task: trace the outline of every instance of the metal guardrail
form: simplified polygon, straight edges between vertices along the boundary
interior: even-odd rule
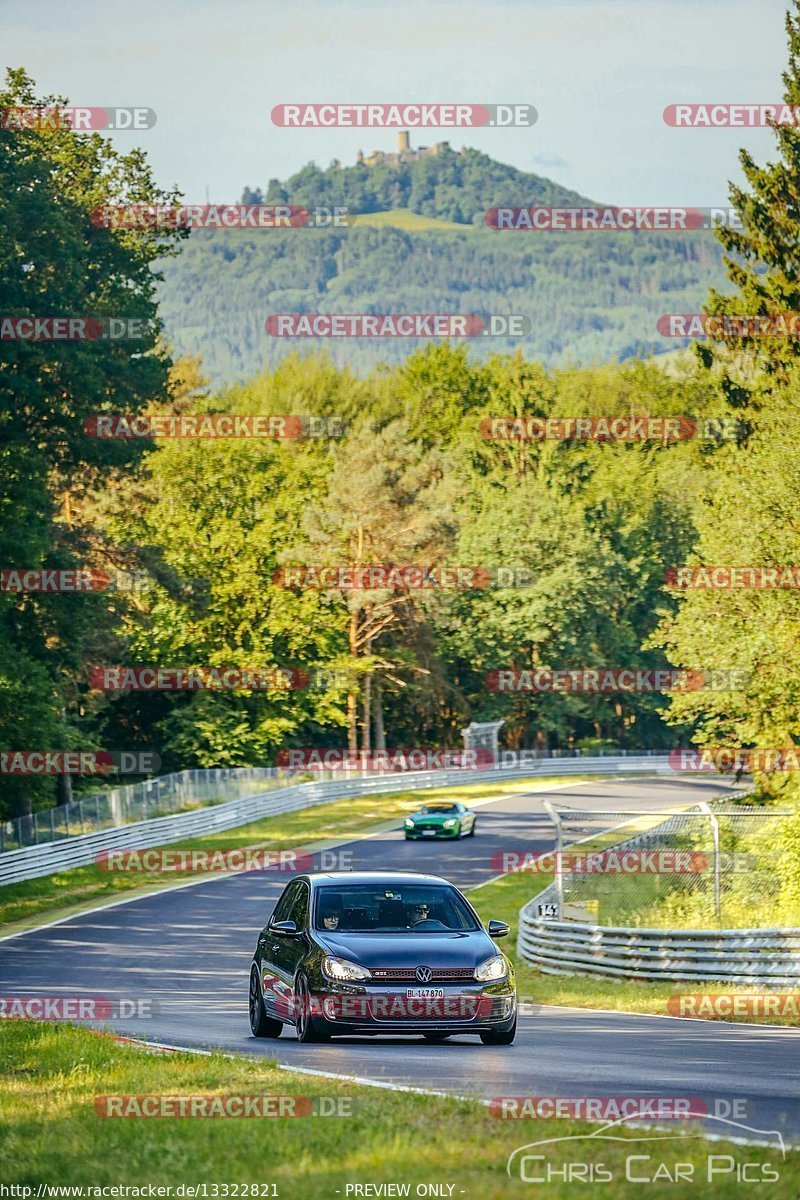
[[[28,815],[0,821],[0,852],[36,845],[185,810],[243,797],[271,787],[283,786],[288,780],[288,772],[279,767],[263,768],[194,768],[86,795],[70,803],[47,808]]]
[[[668,930],[602,926],[531,918],[524,907],[520,914],[518,952],[523,959],[548,974],[585,974],[624,979],[686,981],[691,979],[766,986],[788,985],[794,988],[800,984],[800,928],[741,930]]]
[[[0,820],[0,853],[93,832],[108,828],[248,796],[269,788],[289,785],[304,768],[264,767],[232,767],[228,768],[192,768],[88,794],[68,804],[49,807],[24,816]],[[522,757],[536,766],[541,760],[581,758],[582,750],[550,750],[499,751],[497,765],[503,767]],[[319,778],[353,778],[372,771],[347,765],[342,768],[313,770]],[[663,752],[619,750],[615,755],[604,749],[598,752],[597,757],[658,756]]]
[[[539,906],[551,904],[560,912],[559,886],[555,881],[520,909],[517,946],[519,957],[547,974],[568,975],[582,974],[635,980],[706,981],[757,986],[800,986],[800,928],[715,929],[671,929],[610,926],[538,916]],[[631,847],[648,841],[659,830],[670,831],[676,818],[671,817],[644,835],[619,842],[616,848]]]
[[[247,824],[265,816],[289,812],[347,797],[387,794],[545,775],[617,774],[624,773],[673,774],[665,755],[639,755],[538,760],[521,766],[499,766],[484,770],[449,769],[420,772],[396,772],[360,776],[353,778],[291,785],[193,811],[147,820],[6,852],[0,856],[0,885],[44,876],[91,863],[104,851],[115,849],[146,849]]]

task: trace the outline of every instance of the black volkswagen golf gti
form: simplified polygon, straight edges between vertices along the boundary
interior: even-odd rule
[[[295,1027],[300,1042],[326,1041],[333,1035],[413,1034],[437,1042],[457,1033],[477,1034],[486,1045],[511,1045],[516,1032],[517,1000],[512,966],[492,941],[509,933],[505,921],[489,921],[486,931],[466,898],[448,881],[431,875],[388,872],[300,874],[287,885],[258,941],[250,973],[249,1006],[251,1030],[256,1037],[279,1037],[284,1023]]]

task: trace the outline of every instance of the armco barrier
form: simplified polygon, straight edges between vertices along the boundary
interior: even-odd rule
[[[673,774],[665,754],[592,757],[563,759],[543,759],[521,766],[505,766],[479,771],[456,769],[369,775],[340,780],[304,783],[257,794],[207,808],[148,820],[7,852],[0,856],[0,885],[44,876],[91,863],[103,851],[115,849],[145,849],[244,825],[269,815],[285,813],[347,797],[419,790],[511,779],[592,774]]]
[[[627,979],[685,981],[693,979],[760,986],[790,986],[794,989],[800,985],[800,929],[668,930],[602,926],[532,918],[524,907],[520,915],[518,950],[524,960],[548,974],[585,974]]]
[[[520,958],[547,974],[586,975],[646,981],[706,981],[755,986],[800,988],[800,927],[699,930],[606,926],[538,917],[538,905],[558,903],[558,890],[554,882],[520,909],[517,947]],[[668,830],[675,818],[671,817],[645,835],[620,842],[619,847],[641,844],[659,830]]]
[[[0,853],[94,832],[208,805],[246,797],[291,782],[285,770],[273,767],[194,768],[154,777],[81,796],[72,802],[58,805],[0,822]]]

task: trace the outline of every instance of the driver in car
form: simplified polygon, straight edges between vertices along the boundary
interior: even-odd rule
[[[411,912],[411,924],[412,926],[429,919],[429,907],[424,902],[413,906]]]
[[[324,930],[333,931],[339,929],[340,920],[340,916],[338,911],[330,909],[323,913],[322,919]]]

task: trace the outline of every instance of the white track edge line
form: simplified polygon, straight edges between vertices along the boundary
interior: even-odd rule
[[[433,1089],[428,1089],[360,1076],[326,1071],[276,1062],[276,1067],[287,1072],[321,1077],[373,1088],[454,1100],[489,1107],[492,1101],[475,1097]],[[164,1043],[148,1042],[141,1039],[127,1039],[129,1043],[161,1050],[207,1056],[211,1056],[213,1052],[208,1050],[177,1046]],[[703,1130],[703,1137],[710,1141],[723,1141],[739,1145],[749,1145],[763,1147],[770,1144],[751,1139],[715,1134]],[[657,1123],[639,1122],[634,1119],[623,1123],[633,1128],[656,1129],[666,1129],[671,1128]],[[800,1149],[800,1144],[784,1142],[786,1149]],[[225,1052],[222,1056],[230,1058],[249,1056]],[[605,1121],[592,1122],[588,1124],[605,1124]]]

